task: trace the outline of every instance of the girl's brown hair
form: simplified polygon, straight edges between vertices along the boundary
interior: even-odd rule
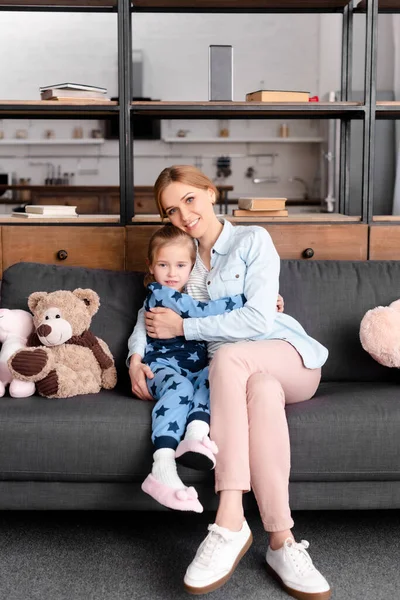
[[[161,218],[166,218],[167,216],[162,206],[161,199],[162,194],[164,191],[171,183],[176,182],[183,183],[203,190],[212,189],[215,194],[215,200],[217,201],[218,195],[218,191],[215,185],[207,176],[194,166],[188,165],[176,165],[166,168],[161,172],[156,181],[154,187],[155,199]]]
[[[147,259],[149,266],[153,265],[156,259],[157,252],[163,247],[173,243],[180,243],[185,244],[189,247],[191,261],[194,264],[196,260],[197,248],[195,241],[191,236],[184,231],[170,224],[166,224],[166,225],[155,231],[151,237],[149,242]],[[145,275],[144,282],[145,286],[155,281],[154,276],[149,272]]]

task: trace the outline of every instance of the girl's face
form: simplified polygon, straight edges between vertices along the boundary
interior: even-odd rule
[[[216,218],[213,208],[215,201],[215,193],[211,188],[204,190],[179,182],[173,182],[166,187],[162,194],[161,200],[162,206],[172,224],[188,233],[191,236],[198,239],[202,237],[210,225]]]
[[[161,247],[156,251],[153,264],[149,266],[149,270],[156,281],[162,285],[181,291],[188,281],[193,265],[190,250],[187,243],[171,243]]]

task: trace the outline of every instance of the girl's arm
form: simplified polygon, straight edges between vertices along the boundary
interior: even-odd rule
[[[197,317],[202,318],[209,316],[219,315],[229,311],[243,307],[246,300],[243,294],[236,295],[214,300],[210,300],[203,302],[196,300],[191,296],[185,293],[181,293],[168,287],[163,286],[158,289],[154,289],[153,294],[154,302],[152,303],[160,307],[159,301],[162,301],[162,307],[171,309],[184,319]]]
[[[128,354],[127,358],[126,363],[129,369],[130,361],[130,357],[134,354],[138,354],[143,358],[147,341],[146,334],[145,322],[144,313],[144,305],[138,312],[136,324],[132,333],[128,341]]]
[[[280,260],[271,238],[267,231],[261,227],[251,231],[253,237],[250,242],[246,259],[246,271],[244,283],[244,294],[247,300],[243,308],[219,315],[202,318],[191,318],[183,320],[184,337],[188,340],[220,341],[233,342],[243,339],[254,338],[267,333],[271,330],[276,316],[276,307],[279,285]]]

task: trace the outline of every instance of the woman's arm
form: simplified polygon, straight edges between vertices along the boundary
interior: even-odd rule
[[[246,259],[246,271],[244,285],[244,294],[247,300],[245,307],[217,316],[211,316],[203,318],[191,318],[183,320],[183,327],[185,338],[189,340],[219,341],[234,342],[242,339],[255,338],[271,331],[277,312],[277,300],[279,285],[280,260],[271,238],[267,231],[262,228],[258,228],[252,231],[253,238],[250,242]]]

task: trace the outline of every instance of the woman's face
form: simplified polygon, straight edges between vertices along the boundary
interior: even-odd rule
[[[210,225],[216,218],[213,208],[213,204],[215,201],[215,193],[211,188],[203,190],[187,184],[178,182],[173,182],[166,187],[162,194],[161,203],[164,210],[172,224],[186,232],[194,238],[198,239],[202,237]]]

